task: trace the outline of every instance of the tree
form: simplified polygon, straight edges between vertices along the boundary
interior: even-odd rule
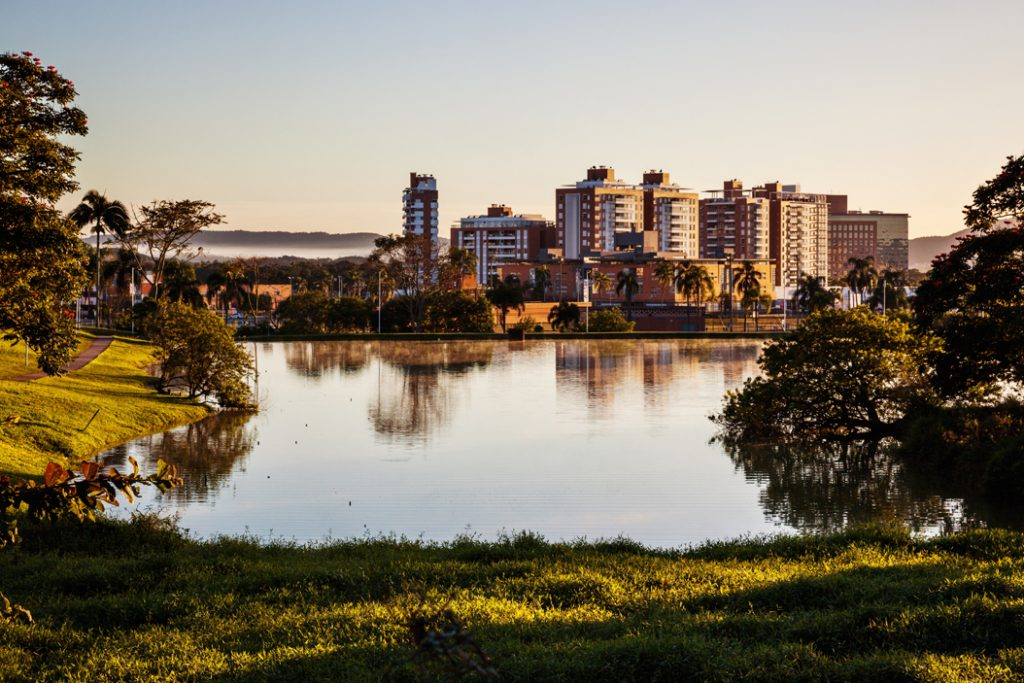
[[[813,314],[793,333],[767,343],[758,361],[762,375],[747,380],[741,389],[727,393],[722,412],[714,418],[730,436],[749,441],[879,438],[898,434],[908,414],[937,402],[926,360],[938,347],[938,342],[931,334],[916,335],[905,320],[877,315],[862,307],[847,311],[825,310]]]
[[[301,294],[296,294],[281,302],[276,312],[276,318],[281,331],[290,334],[322,334],[329,331],[331,312],[331,299],[321,291],[312,291]]]
[[[80,229],[89,226],[96,236],[96,321],[99,326],[101,286],[100,275],[101,258],[100,239],[102,234],[113,233],[119,239],[123,239],[130,225],[126,207],[119,201],[110,201],[101,193],[95,190],[90,190],[84,197],[82,202],[70,212],[69,217]]]
[[[141,207],[142,218],[126,233],[121,243],[132,252],[143,276],[151,285],[154,298],[160,299],[165,267],[170,260],[177,259],[183,254],[188,258],[192,240],[204,229],[223,222],[224,216],[213,211],[214,205],[208,202],[197,200],[187,200],[171,201],[163,200]],[[152,272],[143,268],[143,258],[152,262]]]
[[[552,307],[547,317],[547,319],[552,328],[563,332],[568,331],[579,325],[580,317],[580,309],[578,305],[563,300],[556,305]]]
[[[85,113],[70,105],[76,95],[74,84],[52,67],[45,67],[29,53],[0,55],[0,329],[4,340],[22,340],[38,353],[38,366],[47,373],[57,374],[77,347],[74,325],[67,307],[80,293],[88,280],[82,265],[87,259],[76,226],[53,207],[61,196],[78,189],[73,177],[78,154],[73,148],[59,141],[60,137],[87,134]]]
[[[886,269],[879,276],[878,282],[867,303],[874,310],[880,310],[884,312],[892,310],[902,310],[909,307],[909,301],[906,293],[907,279],[902,271]]]
[[[630,332],[634,329],[635,323],[627,321],[622,314],[621,309],[617,308],[608,308],[595,311],[590,315],[589,328],[590,332]]]
[[[747,320],[751,311],[762,301],[760,279],[761,275],[756,269],[751,261],[743,261],[739,272],[734,282],[734,286],[741,296],[741,306],[744,312],[744,332],[747,328]]]
[[[544,264],[535,268],[533,272],[532,289],[533,298],[543,301],[546,299],[547,292],[550,287],[551,281],[550,268]]]
[[[874,258],[870,256],[862,258],[852,257],[848,259],[848,264],[850,269],[845,279],[845,282],[852,292],[856,292],[857,296],[858,306],[862,303],[863,292],[865,289],[874,288],[878,279],[878,273],[874,266]]]
[[[163,392],[183,392],[190,398],[215,398],[220,406],[226,408],[251,408],[251,394],[245,380],[253,370],[252,360],[242,347],[234,341],[233,333],[218,316],[204,308],[197,309],[180,302],[162,300],[153,314],[147,319],[145,327],[147,335],[157,348],[156,356],[160,366],[158,389]]]
[[[611,278],[605,273],[601,271],[592,271],[591,279],[593,290],[600,295],[606,293],[611,290],[612,286]]]
[[[806,274],[797,280],[797,284],[793,296],[794,307],[799,311],[811,313],[832,308],[837,300],[837,296],[823,285],[823,277]]]
[[[461,289],[462,279],[475,274],[477,266],[477,256],[469,250],[452,246],[449,251],[442,265],[443,274],[442,278],[449,289]]]
[[[675,281],[676,291],[683,294],[687,304],[687,313],[688,319],[690,314],[689,308],[691,300],[695,301],[697,306],[701,306],[706,299],[710,299],[714,293],[714,284],[709,272],[705,266],[692,264],[688,261],[684,261],[676,272]]]
[[[627,312],[627,320],[632,322],[632,301],[633,297],[640,289],[640,284],[635,269],[629,268],[618,271],[615,288],[616,294],[624,295]]]
[[[486,293],[486,297],[499,312],[499,322],[503,332],[506,332],[506,321],[508,312],[513,309],[523,311],[525,299],[523,289],[516,275],[508,275],[504,280],[494,279],[491,286]]]
[[[669,289],[676,279],[678,269],[676,265],[668,261],[661,260],[656,264],[654,271],[655,280],[661,285],[662,289]]]
[[[374,241],[375,247],[369,258],[371,262],[379,264],[391,279],[396,290],[403,294],[402,302],[408,307],[408,317],[416,331],[421,328],[427,304],[427,294],[436,288],[440,280],[444,264],[438,252],[438,247],[429,237],[410,234],[401,236],[391,235],[378,238]]]
[[[205,303],[199,289],[199,284],[194,267],[187,263],[173,258],[165,265],[163,278],[164,296],[171,301],[179,301],[187,304],[195,308],[205,307]]]
[[[1024,160],[1023,156],[1009,159],[996,177],[979,187],[974,194],[974,204],[964,208],[966,223],[972,231],[949,252],[935,258],[925,280],[917,288],[913,308],[920,329],[936,333],[943,340],[943,350],[934,357],[940,389],[948,396],[983,395],[1019,387],[1024,380],[1024,270]],[[1003,223],[996,221],[1004,218],[1010,221]]]
[[[442,333],[489,333],[493,332],[493,308],[487,298],[474,296],[459,291],[436,291],[429,294],[424,327],[426,331]]]

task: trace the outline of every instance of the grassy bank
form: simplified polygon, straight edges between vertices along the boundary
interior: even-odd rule
[[[526,535],[489,544],[466,539],[443,547],[388,540],[337,543],[323,547],[263,546],[237,538],[199,544],[148,521],[92,526],[25,527],[25,545],[0,552],[0,589],[34,614],[35,624],[0,623],[0,679],[32,681],[312,680],[316,681],[435,680],[443,674],[430,657],[415,655],[408,624],[418,616],[460,623],[505,680],[712,680],[879,680],[964,681],[1022,680],[1024,670],[1024,535],[996,531],[974,532],[932,541],[915,541],[900,531],[871,529],[837,535],[716,544],[681,553],[653,552],[627,542],[556,546]],[[458,648],[469,655],[473,646],[466,641]]]
[[[136,340],[118,337],[108,349],[85,368],[60,377],[51,377],[29,382],[16,382],[5,379],[25,372],[23,347],[3,347],[0,351],[0,473],[33,475],[41,473],[48,461],[69,458],[74,461],[89,457],[105,448],[133,438],[198,419],[207,414],[206,409],[184,399],[156,394],[145,368],[152,360],[152,346]],[[83,348],[92,338],[83,334]],[[34,361],[30,359],[30,369],[35,369]]]

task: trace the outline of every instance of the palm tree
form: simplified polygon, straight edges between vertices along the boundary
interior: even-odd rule
[[[806,274],[797,280],[797,285],[793,297],[794,304],[797,309],[806,312],[812,312],[833,306],[837,296],[823,286],[822,277]]]
[[[676,278],[677,272],[677,266],[669,261],[659,261],[654,269],[654,276],[663,289],[669,289]]]
[[[695,300],[697,306],[702,305],[705,299],[714,296],[714,284],[709,272],[705,266],[693,264],[684,260],[677,271],[675,281],[676,291],[684,295],[687,305],[687,318],[690,314],[690,303],[691,299]]]
[[[845,279],[846,283],[850,288],[851,292],[855,290],[858,296],[858,305],[862,304],[863,290],[870,288],[874,288],[877,283],[878,277],[878,273],[874,266],[874,259],[871,255],[863,258],[851,257],[848,261],[848,265],[851,267]]]
[[[591,277],[592,287],[599,295],[610,291],[612,284],[610,277],[605,273],[601,271],[592,271]]]
[[[616,294],[624,295],[627,312],[627,321],[632,323],[632,301],[633,297],[640,289],[640,285],[634,268],[627,268],[618,272],[616,284],[615,288]]]
[[[101,257],[100,248],[100,235],[110,232],[114,233],[119,239],[123,239],[129,230],[130,224],[126,208],[120,201],[110,201],[102,194],[95,190],[90,190],[84,197],[81,203],[70,212],[69,217],[80,229],[91,225],[96,237],[96,321],[99,326],[100,272]]]
[[[476,272],[478,261],[476,254],[464,248],[453,247],[449,249],[448,262],[452,275],[455,280],[453,288],[459,288],[462,280],[465,276],[472,275]]]
[[[761,289],[760,280],[761,274],[756,269],[751,261],[743,261],[739,272],[734,282],[735,290],[741,294],[741,304],[744,311],[744,332],[747,327],[747,318],[752,310],[759,302],[761,298]]]
[[[890,309],[899,309],[906,308],[909,304],[906,292],[907,281],[903,271],[887,269],[880,274],[878,283],[868,301],[868,305],[873,309],[881,308],[883,312]]]
[[[546,293],[550,286],[551,279],[550,270],[547,265],[541,265],[534,269],[532,288],[534,297],[542,301],[546,299]]]
[[[578,325],[580,318],[580,310],[578,305],[563,300],[558,304],[552,307],[547,318],[553,329],[557,329],[564,332],[570,329],[575,325]]]

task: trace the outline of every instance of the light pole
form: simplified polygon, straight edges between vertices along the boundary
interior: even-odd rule
[[[381,334],[381,326],[382,304],[383,306],[382,297],[382,270],[378,270],[378,335]]]

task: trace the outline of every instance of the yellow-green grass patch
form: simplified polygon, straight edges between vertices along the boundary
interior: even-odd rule
[[[18,382],[0,378],[0,473],[23,475],[38,475],[50,460],[72,465],[102,450],[134,438],[200,419],[209,413],[207,408],[185,398],[159,394],[154,390],[152,377],[146,372],[146,367],[153,362],[153,347],[145,342],[117,337],[111,346],[85,368],[59,377],[49,377],[29,382]],[[24,373],[23,350],[17,372],[8,371],[14,364],[10,358],[21,350],[7,348],[0,355],[0,369],[9,377]],[[92,339],[86,337],[83,347]]]

